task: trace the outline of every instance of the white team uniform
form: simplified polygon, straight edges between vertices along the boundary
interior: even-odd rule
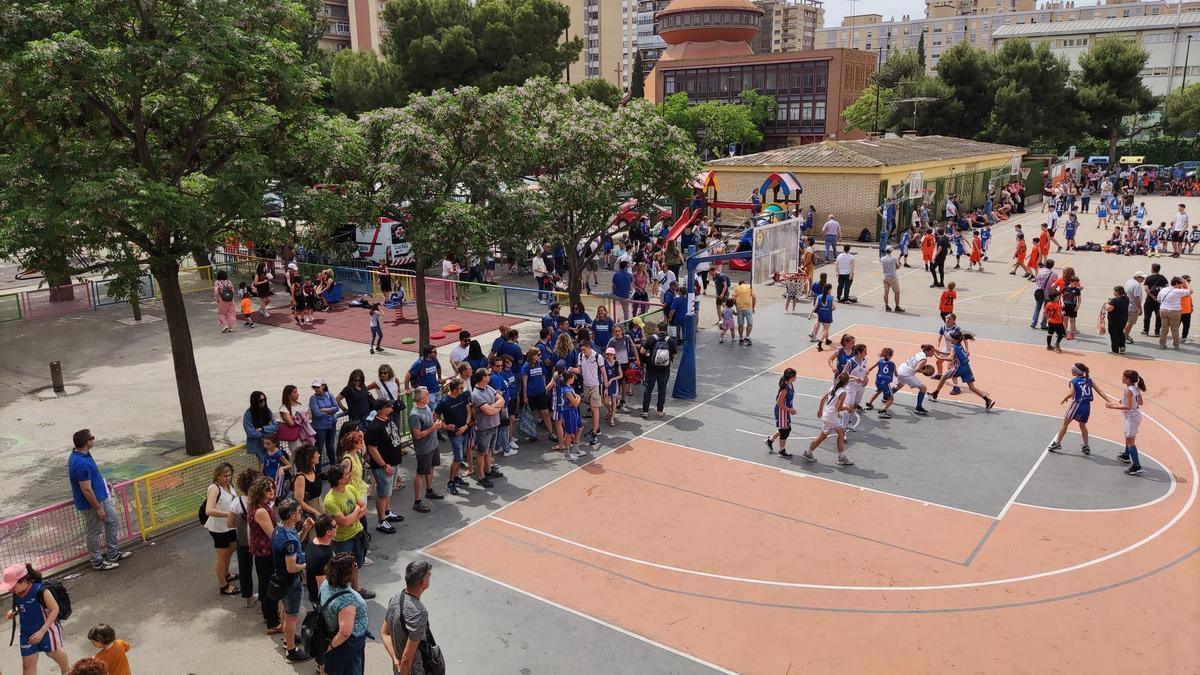
[[[822,433],[830,434],[835,433],[837,429],[844,428],[844,420],[838,409],[838,398],[847,390],[843,389],[834,389],[829,394],[822,412]]]
[[[1142,397],[1141,393],[1136,386],[1128,386],[1127,388],[1132,396],[1132,408],[1123,412],[1123,424],[1125,437],[1130,438],[1136,437],[1139,429],[1142,418],[1142,414],[1140,409],[1142,402]]]
[[[852,360],[848,362],[847,367],[850,377],[846,389],[846,404],[853,406],[859,405],[863,397],[865,385],[865,380],[867,369],[867,365],[865,359],[861,362]],[[848,419],[852,411],[843,412],[844,417]]]
[[[897,370],[897,378],[898,386],[894,389],[897,391],[904,386],[911,387],[918,390],[923,385],[917,376],[917,370],[927,358],[924,352],[920,351],[899,366]]]

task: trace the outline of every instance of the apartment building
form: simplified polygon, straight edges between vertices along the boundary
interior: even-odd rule
[[[874,52],[885,60],[892,52],[916,49],[920,36],[925,36],[926,70],[932,72],[941,54],[954,45],[964,41],[982,50],[993,50],[993,33],[1001,27],[1099,19],[1172,16],[1181,11],[1185,14],[1200,11],[1200,1],[1170,2],[1163,0],[1148,2],[1134,0],[1085,5],[1074,2],[1046,2],[1033,9],[1024,9],[1033,3],[1028,0],[928,0],[926,7],[931,16],[914,19],[906,14],[898,21],[893,18],[885,21],[880,14],[869,14],[846,17],[840,26],[816,30],[815,41],[817,48],[852,48]],[[955,12],[970,12],[941,16],[948,11],[946,3],[951,3]]]
[[[754,53],[759,54],[783,52],[808,51],[815,49],[815,31],[824,26],[824,8],[821,0],[755,0],[754,4],[764,11],[760,24],[759,34],[751,44]]]
[[[378,54],[382,53],[382,41],[387,32],[382,20],[382,10],[386,0],[325,0],[322,4],[321,14],[326,18],[327,28],[319,43],[322,48],[332,51],[337,51],[348,48],[360,51],[372,51]]]
[[[585,43],[579,59],[568,67],[568,80],[576,83],[589,78],[604,78],[627,92],[631,81],[634,57],[639,48],[639,0],[563,0],[570,13],[569,38],[581,37]]]
[[[658,12],[666,8],[670,0],[639,0],[638,5],[637,28],[637,46],[641,59],[642,71],[641,75],[643,78],[648,75],[661,56],[667,45],[658,32],[658,25],[655,17]]]
[[[1156,97],[1165,95],[1186,81],[1200,82],[1200,39],[1200,12],[1175,15],[1144,16],[1092,19],[1035,24],[1008,25],[995,29],[992,34],[993,49],[1013,39],[1024,38],[1036,43],[1046,42],[1054,54],[1067,58],[1073,68],[1077,68],[1078,58],[1097,40],[1114,35],[1139,45],[1147,52],[1149,58],[1141,74],[1143,82]],[[1197,56],[1191,58],[1189,46],[1194,39],[1197,43]]]

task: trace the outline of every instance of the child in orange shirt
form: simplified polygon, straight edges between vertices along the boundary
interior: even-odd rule
[[[255,326],[253,319],[253,304],[250,292],[248,288],[244,288],[242,292],[242,298],[240,302],[240,309],[244,316],[244,326],[251,327]]]
[[[935,238],[932,232],[927,231],[921,240],[921,248],[925,271],[929,271],[934,256]]]
[[[947,315],[954,311],[954,304],[957,294],[955,290],[956,286],[955,282],[952,281],[948,283],[946,290],[942,292],[939,303],[939,311],[941,318],[945,321]]]
[[[971,243],[971,250],[967,272],[977,267],[979,271],[983,271],[982,262],[983,254],[983,250],[981,234],[980,230],[975,230]]]
[[[1016,251],[1013,259],[1015,261],[1012,269],[1009,275],[1015,275],[1018,268],[1022,270],[1025,276],[1028,276],[1028,270],[1025,266],[1024,261],[1027,250],[1023,234],[1018,233]]]
[[[1065,335],[1064,315],[1063,306],[1060,299],[1062,294],[1056,290],[1050,290],[1043,308],[1047,324],[1047,350],[1062,352],[1061,343]]]
[[[131,671],[126,654],[130,648],[129,643],[123,640],[116,639],[114,628],[102,622],[89,631],[88,638],[94,647],[100,649],[94,657],[103,662],[107,667],[109,675],[131,675]]]
[[[1039,267],[1042,254],[1042,250],[1039,241],[1040,237],[1035,237],[1026,262],[1026,278],[1032,280],[1035,278],[1035,272]]]

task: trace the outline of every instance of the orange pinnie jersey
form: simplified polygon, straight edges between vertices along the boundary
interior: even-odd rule
[[[1039,241],[1038,245],[1032,247],[1029,253],[1026,265],[1031,268],[1037,267],[1041,258],[1042,250]]]
[[[1023,261],[1025,259],[1025,255],[1027,251],[1026,243],[1022,240],[1018,241],[1014,258],[1019,261]]]
[[[956,291],[950,290],[945,290],[941,295],[939,306],[939,312],[953,312],[954,303],[957,296]]]
[[[921,238],[921,250],[923,259],[928,261],[933,259],[935,244],[935,237],[931,234],[928,233]]]
[[[1063,309],[1061,304],[1057,300],[1045,302],[1044,310],[1048,325],[1049,324],[1063,324]]]
[[[972,239],[970,259],[973,262],[979,262],[982,258],[982,239],[977,237]]]

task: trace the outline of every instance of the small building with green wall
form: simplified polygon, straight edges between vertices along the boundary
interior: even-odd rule
[[[906,197],[898,210],[898,226],[909,225],[916,200],[924,200],[937,217],[942,217],[947,194],[957,194],[964,210],[982,205],[990,183],[1000,187],[1020,178],[1027,148],[942,136],[887,136],[872,139],[832,141],[796,146],[707,162],[704,169],[715,173],[720,187],[719,202],[749,201],[753,190],[760,187],[773,174],[793,173],[804,191],[798,200],[804,208],[812,204],[817,209],[817,229],[830,213],[842,223],[844,236],[855,236],[865,227],[876,233],[881,223],[877,210],[891,194]],[[1040,195],[1041,169],[1025,172]],[[725,213],[725,221],[742,217],[746,212]],[[772,203],[772,194],[762,195],[764,205]],[[910,190],[914,193],[924,192],[915,200],[907,197]]]

